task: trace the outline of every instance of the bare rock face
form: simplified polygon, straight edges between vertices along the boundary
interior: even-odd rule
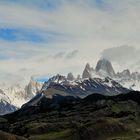
[[[130,77],[131,75],[130,71],[127,69],[128,70],[124,70],[122,73],[123,76]]]
[[[25,91],[27,98],[31,98],[35,96],[37,93],[37,92],[41,90],[42,86],[42,84],[37,82],[31,77],[29,84],[25,87]]]
[[[78,73],[76,80],[78,80],[76,81],[81,80],[81,78],[79,74]]]
[[[102,75],[107,76],[114,77],[115,76],[115,72],[112,66],[111,62],[105,59],[102,59],[98,61],[97,64],[96,68],[96,72]]]
[[[76,80],[75,79],[72,73],[70,73],[72,72],[68,73],[67,78],[67,80],[74,81],[72,80]]]
[[[127,69],[119,73],[117,73],[117,75],[118,77],[124,79],[131,79],[131,74],[129,70]]]
[[[89,63],[87,63],[83,72],[82,77],[83,79],[88,78],[93,78],[93,75],[92,77],[94,70],[92,67],[90,67]]]
[[[131,74],[131,78],[135,80],[140,80],[140,73],[136,72],[134,72]]]

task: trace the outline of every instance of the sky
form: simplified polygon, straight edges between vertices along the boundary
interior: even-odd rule
[[[121,71],[128,68],[132,71],[140,71],[140,19],[140,0],[0,0],[0,81],[7,81],[15,83],[28,82],[31,76],[46,76],[47,78],[58,73],[66,75],[69,72],[73,72],[74,75],[81,74],[87,62],[91,63],[91,66],[95,67],[98,60],[103,57],[111,61],[116,71]]]

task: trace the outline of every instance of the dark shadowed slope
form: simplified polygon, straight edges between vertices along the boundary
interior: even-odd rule
[[[57,103],[55,99],[42,99],[40,103],[35,106],[26,106],[12,114],[1,117],[0,122],[0,129],[9,133],[10,133],[22,136],[29,140],[88,140],[132,140],[138,140],[140,133],[140,92],[131,92],[127,94],[123,94],[111,97],[109,96],[105,96],[98,94],[94,94],[89,96],[82,100],[74,98],[70,99],[59,96],[59,100]]]

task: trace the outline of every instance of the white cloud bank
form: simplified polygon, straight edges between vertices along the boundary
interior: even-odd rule
[[[126,44],[126,53],[123,49],[123,55],[130,53],[132,48],[128,47],[132,45],[138,50],[140,42],[139,36],[140,32],[140,0],[112,0],[110,1],[102,0],[101,7],[97,5],[96,0],[74,0],[57,0],[61,2],[52,10],[47,10],[47,7],[42,9],[36,5],[32,7],[31,4],[24,5],[19,3],[11,3],[9,0],[9,3],[0,2],[0,28],[17,28],[28,29],[31,31],[35,31],[44,38],[46,39],[46,41],[37,43],[22,41],[11,42],[4,40],[0,41],[0,45],[1,55],[7,55],[10,57],[8,59],[0,60],[0,65],[1,75],[3,74],[2,71],[12,74],[16,74],[21,76],[20,69],[26,69],[26,72],[22,73],[24,78],[29,77],[34,74],[45,75],[51,75],[56,73],[60,73],[65,74],[72,70],[74,74],[81,73],[86,62],[90,62],[94,66],[96,65],[96,61],[101,57],[102,51],[108,48],[114,48],[121,45]],[[134,58],[133,60],[135,64],[139,58],[138,54],[136,60]],[[116,61],[114,57],[113,61]],[[129,67],[129,64],[126,65]],[[120,52],[122,54],[121,49]]]

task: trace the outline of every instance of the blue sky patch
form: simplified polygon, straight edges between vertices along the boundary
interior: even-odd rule
[[[55,9],[61,4],[61,0],[0,0],[0,4],[6,4],[17,5],[28,6],[34,8],[39,8],[43,10],[54,10]]]
[[[43,83],[48,81],[49,79],[44,77],[43,79],[43,77],[41,78],[36,79],[37,82],[39,82]]]
[[[27,30],[29,31],[22,29],[6,28],[0,28],[0,40],[11,41],[13,42],[18,41],[24,41],[33,42],[38,43],[36,42],[41,42],[43,41],[43,37],[39,34],[33,31],[31,31]]]
[[[3,40],[9,42],[17,42],[22,41],[34,43],[49,43],[55,41],[62,40],[62,38],[64,42],[67,38],[70,38],[70,36],[62,33],[56,32],[48,31],[44,29],[45,30],[40,29],[42,30],[34,29],[36,30],[32,29],[16,28],[10,28],[6,27],[8,28],[0,28],[0,40]]]
[[[101,8],[103,5],[103,0],[95,0],[96,2],[97,7]]]

